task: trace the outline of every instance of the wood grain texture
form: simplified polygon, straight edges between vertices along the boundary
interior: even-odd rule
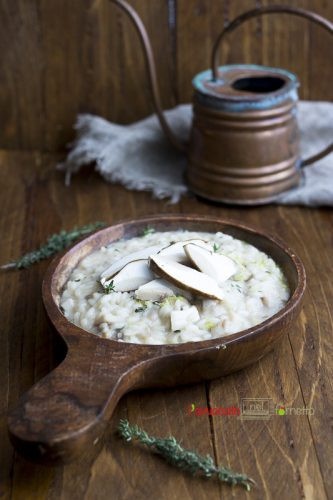
[[[125,396],[118,405],[104,437],[93,454],[89,449],[79,461],[63,467],[51,468],[31,464],[14,453],[7,436],[6,419],[7,407],[14,407],[20,395],[55,366],[61,360],[62,346],[49,330],[41,302],[41,284],[48,262],[43,262],[25,271],[0,274],[0,289],[2,317],[0,378],[1,409],[0,418],[1,445],[0,450],[0,498],[98,500],[117,499],[162,499],[255,498],[327,499],[331,496],[333,463],[332,442],[332,324],[331,304],[333,299],[331,259],[333,219],[331,210],[287,207],[236,208],[210,205],[188,197],[175,206],[153,199],[146,193],[131,193],[119,186],[109,185],[88,169],[74,178],[69,189],[64,186],[62,174],[53,170],[58,157],[52,155],[25,153],[8,153],[1,151],[0,155],[1,195],[2,206],[0,225],[2,239],[0,262],[5,262],[38,245],[52,232],[100,219],[112,223],[122,219],[167,212],[182,213],[194,212],[238,220],[275,234],[284,239],[303,259],[308,275],[308,288],[302,313],[295,327],[274,351],[256,364],[238,373],[214,382],[162,390],[142,390]],[[248,473],[256,479],[258,486],[251,494],[209,481],[191,478],[170,467],[157,457],[136,446],[123,444],[115,434],[115,427],[122,416],[142,426],[149,432],[162,436],[173,434],[187,446],[215,456],[219,464],[225,464]],[[271,398],[274,403],[294,407],[312,406],[314,410],[314,416],[273,416],[267,421],[241,421],[231,417],[198,417],[185,413],[190,404],[218,406],[239,405],[241,398]]]
[[[73,126],[77,114],[81,112],[95,113],[119,123],[128,123],[142,118],[153,111],[143,56],[136,34],[125,15],[107,0],[0,0],[0,17],[2,24],[0,35],[1,58],[0,63],[0,147],[11,149],[52,151],[63,150],[74,135]],[[255,6],[274,4],[274,0],[128,0],[141,16],[151,38],[155,54],[163,107],[168,108],[180,102],[188,102],[192,96],[191,80],[195,74],[209,67],[211,50],[216,37],[226,23],[242,12]],[[249,22],[229,37],[221,49],[220,63],[260,63],[286,68],[297,73],[301,82],[300,94],[302,98],[333,100],[331,63],[332,41],[327,33],[303,20],[284,15],[266,17]],[[326,0],[280,0],[281,3],[310,9],[333,20],[333,3]]]

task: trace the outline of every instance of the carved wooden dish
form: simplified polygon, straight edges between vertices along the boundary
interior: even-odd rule
[[[189,215],[163,215],[121,223],[99,231],[80,242],[52,262],[46,274],[43,284],[43,299],[47,314],[54,327],[64,340],[68,349],[66,357],[61,364],[22,396],[17,407],[9,414],[9,431],[14,446],[29,459],[51,463],[68,461],[80,456],[84,449],[94,445],[106,426],[118,401],[124,393],[136,388],[168,386],[191,383],[223,376],[253,363],[269,352],[282,335],[287,333],[299,312],[306,283],[305,271],[302,263],[292,250],[274,238],[242,225],[217,218]],[[173,231],[181,228],[196,231],[216,232],[221,231],[252,244],[269,255],[279,264],[288,280],[291,296],[285,307],[272,317],[255,327],[224,337],[211,340],[172,345],[139,345],[104,339],[83,330],[68,321],[58,307],[60,293],[71,272],[81,259],[93,251],[115,240],[140,235],[148,225],[159,231]]]

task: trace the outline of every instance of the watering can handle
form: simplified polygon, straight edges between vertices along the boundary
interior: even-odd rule
[[[282,5],[273,5],[269,6],[264,6],[247,11],[237,17],[227,25],[218,37],[213,47],[211,63],[212,63],[212,72],[214,81],[218,79],[218,52],[220,44],[224,39],[226,35],[249,19],[266,14],[273,14],[286,13],[308,19],[319,25],[331,34],[333,34],[333,23],[332,23],[323,17],[311,11],[299,8]],[[302,161],[301,166],[304,167],[312,164],[327,155],[333,151],[333,141],[330,145],[316,154]]]
[[[124,0],[109,0],[122,9],[127,15],[133,24],[138,34],[144,53],[153,100],[154,107],[162,129],[169,140],[176,148],[184,152],[187,150],[186,145],[179,140],[172,131],[166,120],[162,109],[158,87],[155,63],[152,49],[147,32],[143,23],[136,11]]]

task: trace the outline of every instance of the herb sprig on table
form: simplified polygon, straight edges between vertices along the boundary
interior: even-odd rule
[[[217,467],[210,455],[203,456],[194,451],[188,450],[184,448],[178,443],[174,437],[162,438],[157,438],[149,435],[142,429],[136,425],[130,425],[127,420],[121,420],[118,426],[118,430],[122,438],[128,442],[134,440],[138,441],[160,455],[170,464],[192,474],[197,474],[208,478],[215,477],[221,481],[233,485],[240,485],[250,491],[251,486],[255,484],[254,480],[244,474],[234,472],[229,469],[222,467]]]
[[[107,225],[103,222],[97,222],[79,227],[74,227],[72,230],[68,231],[63,230],[48,237],[46,243],[34,250],[24,255],[18,259],[7,264],[0,266],[0,269],[4,270],[28,268],[35,263],[48,258],[70,246],[74,242],[81,237]]]

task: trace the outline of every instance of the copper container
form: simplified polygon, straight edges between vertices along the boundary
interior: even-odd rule
[[[223,66],[219,70],[217,83],[211,82],[209,72],[204,72],[198,75],[193,82],[196,92],[194,97],[193,120],[188,157],[187,180],[192,190],[199,195],[211,200],[245,204],[266,203],[280,193],[297,185],[301,179],[299,153],[299,131],[296,116],[297,90],[298,82],[296,76],[283,70],[247,65]]]
[[[297,120],[298,82],[296,75],[282,69],[250,65],[235,65],[218,67],[217,58],[219,47],[225,36],[247,20],[261,15],[285,13],[309,19],[333,35],[333,24],[317,14],[303,9],[284,5],[265,6],[245,12],[233,20],[219,35],[212,51],[212,69],[201,73],[194,78],[194,118],[189,144],[181,144],[170,128],[164,116],[161,105],[152,50],[144,25],[135,10],[123,0],[110,0],[125,11],[137,30],[144,50],[150,82],[154,106],[162,128],[171,143],[179,149],[187,153],[188,161],[186,178],[190,188],[194,193],[213,201],[250,205],[255,205],[270,202],[281,193],[298,185],[302,177],[301,169],[333,151],[333,143],[317,154],[305,160],[300,158],[299,131]]]

